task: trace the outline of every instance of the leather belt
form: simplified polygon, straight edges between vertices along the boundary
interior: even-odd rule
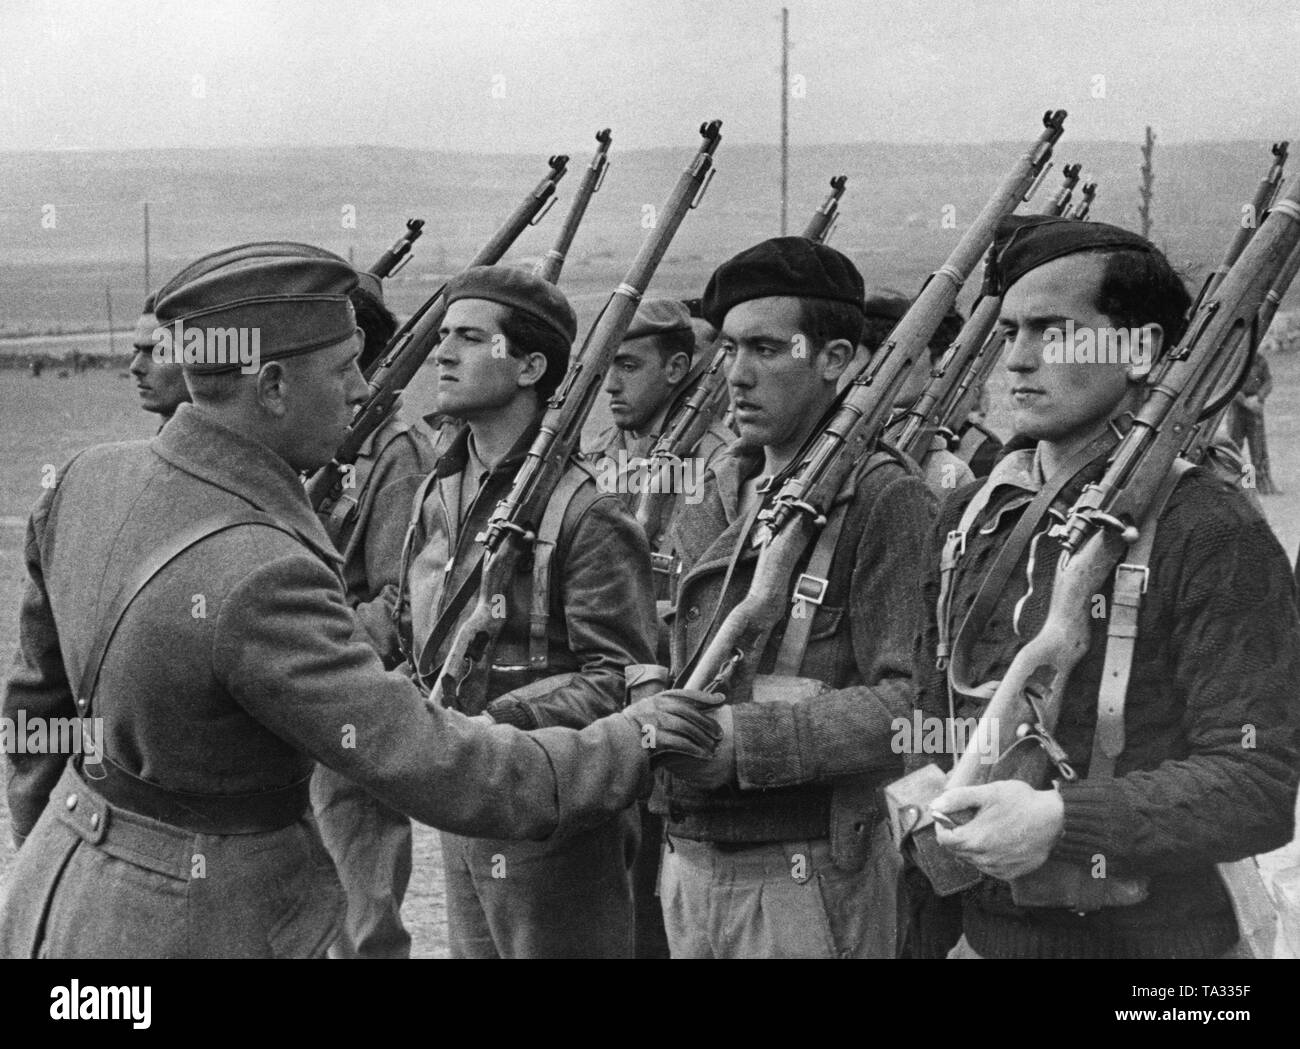
[[[272,832],[292,825],[308,811],[310,775],[284,787],[250,794],[200,794],[169,789],[138,777],[105,758],[98,770],[103,776],[88,775],[84,769],[78,770],[82,782],[111,805],[193,833],[220,835],[234,835]]]

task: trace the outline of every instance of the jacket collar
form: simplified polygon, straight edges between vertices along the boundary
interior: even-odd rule
[[[435,467],[434,472],[439,479],[459,474],[465,469],[469,459],[468,444],[471,428],[467,425],[461,428],[450,441]],[[505,457],[492,469],[492,478],[509,471],[512,475],[524,459],[540,429],[542,417],[540,412],[525,429]]]
[[[225,426],[206,410],[191,404],[182,404],[169,422],[151,442],[152,450],[171,465],[245,501],[289,527],[311,548],[332,563],[341,564],[344,560],[334,547],[306,496],[302,481],[289,464],[268,447]]]

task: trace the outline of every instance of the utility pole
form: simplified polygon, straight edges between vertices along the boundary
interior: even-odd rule
[[[781,200],[780,231],[781,236],[787,236],[788,178],[788,104],[790,91],[788,62],[789,52],[789,23],[788,8],[783,7],[781,12],[782,32],[781,77],[781,128],[780,132],[781,168],[781,178],[780,193]]]
[[[150,267],[150,227],[149,204],[146,200],[143,205],[144,241],[144,274],[145,294],[146,298],[152,291]]]
[[[115,344],[113,328],[113,322],[111,292],[111,285],[106,284],[105,292],[106,296],[106,307],[108,328],[110,355],[114,357],[116,356]]]
[[[1151,127],[1147,126],[1145,132],[1145,142],[1142,148],[1143,164],[1141,168],[1142,180],[1140,191],[1142,202],[1139,208],[1142,236],[1149,238],[1151,226],[1151,203],[1153,195],[1154,176],[1152,164],[1152,159],[1155,141],[1155,136]]]

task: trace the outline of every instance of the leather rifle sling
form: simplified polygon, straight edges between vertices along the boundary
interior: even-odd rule
[[[1149,565],[1159,518],[1178,481],[1193,465],[1185,460],[1176,460],[1169,476],[1163,481],[1152,502],[1137,539],[1128,550],[1123,562],[1116,568],[1101,681],[1099,685],[1097,719],[1087,779],[1113,778],[1116,762],[1125,744],[1124,710],[1138,634],[1138,619],[1141,602],[1149,581]]]
[[[805,570],[796,581],[791,601],[794,607],[804,606],[801,615],[790,614],[786,629],[782,638],[772,673],[781,676],[799,676],[815,621],[815,610],[807,610],[806,605],[820,606],[829,585],[829,572],[848,513],[851,495],[832,507],[826,524],[816,539],[812,555]],[[862,484],[871,473],[887,463],[899,461],[887,452],[875,452],[854,485]],[[813,584],[821,584],[820,593],[815,596],[804,592],[803,586],[805,579]]]

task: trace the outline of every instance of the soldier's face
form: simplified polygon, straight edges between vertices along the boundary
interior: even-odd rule
[[[501,324],[507,308],[489,300],[460,299],[450,305],[440,330],[441,340],[434,352],[437,374],[437,411],[466,420],[480,418],[506,407],[530,382],[520,382],[530,371],[529,359],[511,354]]]
[[[727,352],[726,373],[736,426],[742,443],[751,447],[785,448],[801,437],[816,422],[827,407],[847,357],[821,349],[815,351],[806,335],[800,330],[801,312],[799,300],[783,296],[746,301],[732,308],[725,317],[718,346]]]
[[[357,364],[364,340],[359,330],[353,337],[332,346],[280,362],[285,366],[284,411],[281,427],[286,439],[282,445],[285,458],[297,471],[314,470],[329,462],[344,439],[356,409],[367,400],[369,387]]]
[[[1061,359],[1048,348],[1061,343],[1071,321],[1076,338],[1091,338],[1101,346],[1114,321],[1096,308],[1097,295],[1105,264],[1105,255],[1081,253],[1054,260],[1029,272],[1009,288],[1001,303],[998,328],[1007,341],[1003,363],[1011,375],[1011,403],[1014,431],[1023,436],[1060,444],[1086,437],[1120,412],[1146,370],[1117,361],[1100,363]]]
[[[146,411],[166,415],[172,414],[180,404],[190,400],[181,365],[172,363],[157,363],[153,358],[153,352],[157,344],[152,335],[157,326],[153,314],[143,314],[137,324],[133,339],[134,352],[128,370],[135,380],[142,408]]]
[[[677,354],[665,360],[657,337],[649,336],[624,342],[615,355],[603,387],[610,397],[609,406],[615,425],[621,429],[644,433],[689,370],[689,361],[684,354]]]

